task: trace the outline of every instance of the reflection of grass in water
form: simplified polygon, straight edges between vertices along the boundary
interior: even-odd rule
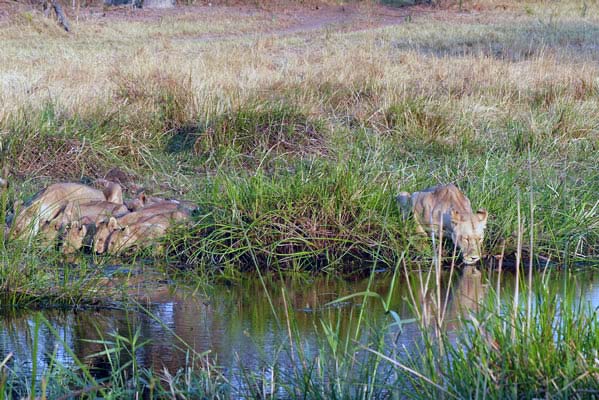
[[[138,41],[123,42],[114,22],[84,28],[70,40],[67,53],[62,34],[46,35],[45,46],[29,46],[38,33],[22,30],[23,20],[1,27],[7,63],[0,65],[5,84],[0,121],[2,160],[23,176],[77,179],[82,175],[101,176],[114,165],[137,174],[140,180],[167,182],[171,188],[188,190],[185,196],[203,209],[191,228],[174,231],[168,238],[170,255],[193,269],[186,278],[199,273],[232,281],[243,279],[238,270],[277,269],[338,271],[373,265],[397,267],[402,256],[421,257],[392,200],[398,190],[414,191],[437,183],[455,182],[466,192],[475,207],[487,207],[491,215],[484,248],[494,254],[530,247],[561,265],[597,258],[599,238],[597,148],[597,81],[595,16],[593,3],[585,13],[573,3],[509,5],[523,14],[491,13],[456,22],[421,20],[375,31],[272,40],[213,42],[205,58],[207,44],[186,40],[175,25],[166,38],[140,50]],[[575,396],[575,390],[596,387],[593,354],[597,339],[594,312],[576,304],[566,274],[563,289],[541,284],[538,292],[523,291],[522,299],[535,298],[535,308],[487,305],[459,336],[457,347],[449,340],[438,312],[446,294],[433,286],[424,294],[418,280],[408,300],[416,311],[433,301],[434,335],[425,330],[421,352],[406,361],[397,356],[402,350],[381,339],[394,318],[369,326],[356,313],[341,320],[334,307],[317,327],[325,333],[314,358],[303,348],[293,309],[278,317],[289,329],[285,351],[294,350],[297,363],[291,372],[276,364],[244,377],[251,394],[275,385],[290,397],[356,394],[369,398],[395,393],[427,398],[438,394],[501,397]],[[71,268],[53,251],[14,242],[2,242],[0,282],[4,305],[80,304],[95,301],[102,286],[89,262]],[[171,378],[137,371],[133,383],[154,385],[156,393],[227,390],[227,382],[211,375],[213,370],[191,369],[192,381],[184,371]],[[93,387],[97,382],[81,379],[55,364],[46,381],[52,390],[65,380],[75,387]],[[126,26],[129,37],[140,37],[161,27]],[[111,339],[106,348],[133,346],[132,337]],[[122,380],[111,383],[115,396],[132,390]],[[117,74],[103,59],[128,60]],[[367,338],[367,347],[391,359],[365,352],[353,339]],[[4,389],[18,387],[19,377],[1,380]],[[517,215],[517,193],[525,204]],[[382,307],[394,310],[383,296]],[[534,208],[525,203],[532,192]],[[97,27],[103,40],[93,40]]]
[[[573,284],[563,283],[559,279],[552,284],[540,283],[534,291],[535,305],[530,316],[526,317],[525,306],[519,305],[515,320],[508,317],[514,312],[509,302],[497,312],[493,303],[489,302],[483,310],[465,321],[465,328],[458,336],[456,344],[452,344],[447,337],[440,338],[439,345],[433,340],[429,341],[421,360],[416,357],[405,364],[457,395],[472,398],[484,394],[489,398],[505,398],[517,395],[525,397],[548,396],[571,397],[597,387],[598,381],[594,372],[597,367],[593,355],[597,340],[597,322],[594,310],[578,300]],[[422,397],[434,395],[440,391],[431,385],[422,384],[420,392]],[[443,348],[447,356],[442,355]]]
[[[588,281],[585,277],[550,271],[536,277],[532,291],[535,302],[529,317],[526,312],[527,285],[520,282],[525,293],[512,320],[514,280],[503,278],[503,301],[498,309],[495,275],[468,271],[455,271],[451,292],[437,291],[439,281],[445,287],[448,273],[435,268],[420,275],[409,274],[411,296],[402,289],[404,298],[422,318],[415,345],[406,353],[405,340],[397,341],[411,321],[403,320],[392,309],[381,318],[360,318],[360,310],[365,307],[387,309],[401,281],[404,269],[400,263],[396,271],[396,278],[388,277],[389,285],[376,295],[369,283],[362,293],[352,296],[351,301],[363,302],[362,307],[339,308],[328,307],[319,311],[310,329],[319,334],[315,345],[305,342],[306,324],[300,328],[292,294],[264,282],[275,308],[270,308],[286,334],[272,358],[255,354],[259,365],[251,370],[239,364],[239,376],[226,375],[204,355],[197,354],[188,346],[186,368],[168,373],[137,364],[136,358],[147,345],[136,327],[115,332],[99,332],[99,339],[92,341],[98,347],[93,357],[106,359],[109,371],[101,376],[89,374],[87,363],[75,359],[77,370],[64,368],[56,357],[51,356],[48,369],[40,372],[44,379],[29,381],[39,390],[44,390],[48,398],[77,393],[108,398],[141,395],[157,398],[175,395],[183,397],[226,398],[232,397],[263,398],[271,395],[289,398],[354,398],[360,394],[367,399],[385,398],[392,394],[399,397],[434,398],[439,396],[476,398],[484,393],[485,398],[504,398],[513,396],[514,384],[518,383],[518,394],[525,397],[546,396],[572,396],[597,386],[595,358],[597,321],[594,311],[580,302],[580,291]],[[0,391],[26,394],[23,377],[0,367],[6,374],[6,380],[0,380]],[[479,298],[472,282],[483,284],[488,279],[489,286]],[[454,303],[459,300],[461,305],[480,302],[479,309],[456,309]],[[33,328],[33,336],[47,321],[39,315]],[[160,324],[160,319],[147,310],[149,316]],[[52,332],[60,342],[61,334]],[[556,384],[547,385],[547,378]]]

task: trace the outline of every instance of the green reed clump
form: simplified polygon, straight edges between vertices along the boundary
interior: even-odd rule
[[[36,307],[56,307],[89,304],[107,301],[111,296],[119,296],[115,291],[111,295],[97,289],[101,286],[102,276],[84,260],[79,260],[79,265],[75,266],[68,263],[53,249],[36,249],[32,246],[19,243],[5,247],[3,256],[0,260],[0,295],[1,309]]]
[[[218,264],[238,262],[241,268],[258,268],[299,266],[310,269],[328,266],[343,267],[352,262],[359,263],[378,261],[387,265],[396,258],[400,248],[400,229],[397,209],[388,183],[384,178],[378,182],[360,173],[360,169],[343,163],[335,164],[327,162],[314,161],[298,165],[296,170],[271,176],[258,172],[252,176],[220,174],[214,178],[203,197],[210,215],[193,226],[190,234],[177,244],[177,238],[172,238],[177,246],[183,249],[183,257],[193,264],[214,261]]]
[[[40,110],[26,107],[0,121],[0,128],[4,132],[0,137],[0,152],[3,164],[11,175],[13,187],[23,177],[31,178],[50,177],[54,180],[78,180],[84,177],[102,177],[114,164],[115,155],[101,144],[101,138],[115,131],[114,123],[103,119],[97,114],[90,119],[80,115],[72,115],[58,110],[55,104],[48,102]]]
[[[382,367],[381,358],[371,352],[366,351],[360,343],[365,343],[382,351],[386,348],[385,337],[388,333],[385,327],[360,324],[357,313],[349,316],[349,326],[363,330],[357,339],[351,337],[349,331],[341,332],[340,325],[341,314],[338,310],[327,313],[320,320],[321,325],[314,328],[321,333],[315,346],[306,346],[294,322],[296,317],[292,311],[285,317],[284,322],[289,324],[287,343],[281,345],[281,358],[291,358],[292,362],[290,366],[282,362],[262,363],[260,370],[243,370],[241,376],[241,387],[237,390],[241,396],[249,398],[267,398],[271,396],[295,399],[311,398],[320,399],[336,398],[341,399],[374,399],[387,398],[395,391],[390,384],[395,381],[392,369]]]
[[[585,300],[580,298],[576,289],[576,276],[564,273],[559,280],[534,277],[535,288],[531,289],[520,283],[525,290],[520,302],[516,305],[508,298],[503,300],[499,309],[496,305],[498,294],[492,286],[488,288],[490,295],[484,299],[482,308],[477,312],[458,318],[463,324],[454,339],[444,332],[438,337],[429,329],[423,329],[424,340],[420,351],[413,354],[407,359],[390,360],[401,371],[412,370],[398,385],[408,387],[413,398],[431,398],[444,394],[458,398],[531,398],[536,397],[565,398],[593,396],[599,383],[599,366],[596,361],[596,349],[599,342],[597,313]],[[527,314],[526,299],[530,293],[533,298],[531,314]],[[514,287],[510,285],[504,293],[509,294]]]
[[[194,94],[192,90],[191,76],[187,76],[159,69],[129,72],[115,69],[112,80],[116,87],[115,96],[117,101],[124,104],[132,121],[140,128],[158,131],[166,131],[179,128],[192,120],[192,115],[196,110]]]
[[[155,370],[138,365],[138,359],[148,342],[141,340],[139,329],[133,329],[128,332],[98,332],[102,339],[86,341],[86,345],[95,347],[99,350],[85,359],[79,359],[75,349],[70,348],[62,335],[39,312],[30,326],[31,367],[27,368],[14,360],[11,352],[0,363],[0,399],[33,398],[92,398],[117,399],[142,397],[152,399],[177,398],[198,398],[223,399],[230,398],[231,389],[227,381],[205,356],[189,352],[187,356],[187,366],[179,371],[172,372]],[[52,353],[42,354],[40,335],[54,339],[57,345]],[[107,364],[110,373],[106,375],[98,374],[93,365],[94,361]],[[58,349],[65,352],[72,361],[72,365],[65,365],[57,354]],[[42,358],[46,363],[39,365]]]
[[[392,133],[399,134],[398,141],[408,144],[411,143],[423,145],[437,144],[439,149],[448,145],[455,144],[455,141],[461,137],[466,137],[469,133],[459,128],[457,120],[448,110],[442,110],[440,104],[431,99],[419,98],[409,98],[404,101],[391,106],[386,112],[385,117],[385,122]],[[456,147],[450,146],[451,151]]]

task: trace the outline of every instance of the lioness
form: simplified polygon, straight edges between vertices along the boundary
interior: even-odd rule
[[[117,183],[103,179],[97,179],[94,183],[99,186],[103,188],[103,192],[105,195],[105,201],[118,204],[124,204],[122,187]]]
[[[168,200],[158,197],[151,196],[147,196],[143,191],[135,198],[126,202],[125,203],[129,209],[129,210],[134,211],[139,211],[146,207],[152,206],[160,203],[169,202]]]
[[[13,220],[11,231],[13,237],[18,238],[26,234],[34,235],[38,233],[41,227],[48,222],[54,220],[62,213],[69,202],[77,202],[106,201],[107,199],[116,200],[119,198],[120,186],[113,184],[101,191],[82,184],[74,183],[58,183],[49,186],[36,194],[27,204],[25,208],[21,210],[15,210],[16,215]]]
[[[93,242],[93,250],[98,254],[104,253],[106,249],[106,241],[112,232],[119,229],[122,229],[127,226],[135,224],[147,218],[162,214],[181,213],[178,209],[178,205],[174,203],[160,203],[150,207],[146,207],[138,211],[132,212],[119,218],[111,218],[107,221],[96,224],[96,230]]]
[[[480,209],[475,213],[473,213],[469,199],[453,184],[432,187],[412,194],[405,192],[400,193],[397,198],[404,212],[413,211],[417,227],[418,233],[434,232],[439,235],[439,224],[442,223],[444,233],[449,234],[454,244],[461,250],[463,258],[465,264],[474,264],[481,258],[481,248],[488,215],[486,210]]]
[[[82,247],[88,232],[88,229],[86,225],[79,221],[72,221],[65,230],[67,231],[64,236],[61,250],[63,254],[71,254],[78,250]]]
[[[55,244],[57,239],[60,235],[63,229],[62,222],[61,224],[62,215],[60,215],[54,219],[50,221],[45,222],[40,228],[39,242],[45,246],[51,246]]]
[[[107,220],[111,217],[121,217],[130,212],[124,204],[119,204],[107,201],[93,201],[84,203],[76,202],[69,202],[65,208],[63,215],[63,223],[68,224],[73,221],[82,221],[87,224],[96,223],[100,223]]]
[[[159,206],[165,204],[175,204],[180,209],[191,214],[198,208],[196,204],[188,201],[172,199],[165,199],[160,197],[150,196],[146,196],[144,192],[142,192],[135,198],[126,202],[125,203],[130,211],[139,211],[146,208],[151,207]]]
[[[158,214],[142,220],[138,222],[113,231],[107,240],[106,249],[109,254],[117,254],[137,244],[142,241],[146,244],[151,244],[153,240],[162,237],[173,222],[185,221],[188,217],[185,213],[178,211],[165,214]]]

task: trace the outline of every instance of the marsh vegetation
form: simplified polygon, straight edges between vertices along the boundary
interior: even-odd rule
[[[389,313],[367,324],[360,309],[313,323],[323,339],[308,357],[292,305],[270,306],[287,332],[285,342],[295,369],[265,369],[272,382],[285,375],[286,397],[392,398],[410,395],[416,397],[596,397],[596,312],[581,298],[576,270],[597,267],[599,254],[599,65],[599,8],[594,2],[486,1],[390,9],[363,3],[315,10],[298,7],[288,14],[276,8],[183,7],[162,15],[152,12],[106,11],[106,17],[82,13],[68,35],[36,13],[24,9],[0,15],[0,157],[13,185],[2,195],[1,217],[9,213],[16,200],[25,198],[49,183],[113,178],[132,191],[139,184],[155,195],[188,199],[199,207],[190,227],[172,230],[164,242],[165,254],[153,260],[166,280],[195,287],[225,284],[244,290],[245,272],[261,277],[297,275],[364,276],[388,282],[386,289],[360,288],[356,297]],[[443,311],[451,283],[461,274],[455,260],[447,260],[449,278],[429,241],[415,236],[412,224],[403,222],[395,195],[453,181],[476,206],[490,212],[483,246],[487,261],[497,267],[500,254],[519,271],[515,285],[506,287],[495,273],[481,269],[488,291],[477,314],[464,319],[465,328],[448,333],[447,326],[461,319],[457,314],[446,320]],[[129,285],[106,285],[106,268],[116,262],[125,266],[146,263],[151,253],[140,252],[123,259],[84,255],[73,264],[51,247],[0,239],[0,294],[3,309],[131,305]],[[125,364],[112,363],[114,381],[93,377],[83,363],[66,368],[55,356],[42,377],[36,369],[18,377],[9,373],[11,357],[0,361],[0,397],[27,394],[62,396],[62,382],[78,396],[115,398],[143,392],[156,397],[232,396],[216,364],[193,364],[167,374],[138,367],[133,356]],[[409,280],[415,288],[402,299],[413,308],[411,317],[432,328],[420,329],[420,346],[407,354],[390,343],[387,333],[401,336],[399,305],[388,300]],[[100,352],[120,354],[142,345],[134,334],[102,339]],[[269,397],[267,378],[243,375],[252,397]],[[434,306],[426,323],[424,308],[431,293]],[[496,301],[507,292],[512,301]],[[36,325],[49,327],[39,315]]]

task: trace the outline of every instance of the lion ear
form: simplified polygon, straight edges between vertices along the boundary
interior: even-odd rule
[[[147,202],[147,198],[145,194],[145,192],[143,192],[139,194],[138,198],[144,206],[145,206]]]
[[[457,210],[453,209],[451,211],[451,222],[454,224],[460,223],[462,219],[461,215]]]
[[[79,232],[81,236],[85,236],[87,233],[87,227],[85,225],[81,225],[79,228]]]
[[[479,209],[476,214],[481,222],[484,224],[486,224],[488,216],[488,212],[484,209]]]
[[[108,225],[109,230],[115,230],[118,228],[118,224],[117,220],[113,217],[110,217],[109,221],[107,227]]]
[[[68,202],[65,206],[63,210],[63,219],[66,221],[70,221],[73,219],[74,211],[74,203],[72,202]]]

